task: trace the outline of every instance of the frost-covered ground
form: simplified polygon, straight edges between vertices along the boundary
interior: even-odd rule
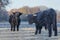
[[[10,31],[10,28],[0,28],[0,40],[60,40],[60,28],[58,26],[58,36],[54,36],[54,32],[52,35],[52,37],[48,37],[48,31],[46,29],[45,31],[43,27],[42,32],[42,33],[37,35],[33,34],[35,33],[35,28],[29,27],[31,28],[21,28],[19,29],[21,30],[17,31],[12,32],[14,31]]]

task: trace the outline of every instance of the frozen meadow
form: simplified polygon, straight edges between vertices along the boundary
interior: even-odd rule
[[[1,25],[3,25],[3,23],[0,23],[0,24],[2,24],[0,25],[0,40],[60,40],[60,27],[58,27],[58,36],[54,36],[53,30],[52,32],[53,33],[52,35],[52,37],[48,37],[48,30],[46,30],[44,28],[42,29],[42,33],[37,35],[33,34],[35,33],[35,27],[33,27],[34,26],[34,24],[33,25],[28,25],[28,23],[25,22],[21,23],[20,30],[19,31],[15,31],[13,32],[13,31],[10,31],[10,28],[9,25],[7,23],[4,24],[4,26],[1,27]],[[4,26],[5,26],[5,27]]]

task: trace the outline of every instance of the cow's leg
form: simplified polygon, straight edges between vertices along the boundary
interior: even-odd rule
[[[57,23],[56,14],[55,14],[53,22],[53,24],[54,36],[55,36],[59,35],[57,33]]]
[[[12,23],[11,25],[11,31],[13,31],[13,27],[14,27]]]
[[[21,22],[20,18],[18,20],[17,31],[19,31],[19,30],[20,20]]]
[[[57,27],[54,32],[54,36],[57,36]]]
[[[35,36],[37,34],[39,29],[37,28],[39,27],[38,24],[35,24],[36,26]]]
[[[12,24],[10,24],[11,26],[11,32],[12,30]]]
[[[19,25],[17,25],[17,31],[19,31]]]
[[[41,27],[40,25],[39,30],[39,34],[41,34],[42,25]]]
[[[47,30],[47,24],[45,24],[45,30]]]
[[[11,32],[13,30],[13,26],[11,24]]]
[[[50,25],[49,23],[48,27],[49,37],[51,37],[52,33],[51,23]]]
[[[39,30],[39,34],[41,34],[41,27]]]
[[[14,26],[14,30],[12,31],[15,31],[15,24]]]
[[[19,31],[20,20],[18,20],[17,31]]]
[[[57,36],[57,26],[58,25],[54,24],[53,25],[54,36]],[[54,27],[54,25],[55,25],[55,26]]]
[[[55,24],[54,29],[54,36],[57,36],[57,24],[55,22],[54,26]]]

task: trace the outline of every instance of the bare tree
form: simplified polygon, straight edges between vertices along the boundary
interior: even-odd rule
[[[0,0],[0,9],[8,5],[9,4],[9,0]]]
[[[6,6],[10,3],[9,0],[0,0],[0,21],[6,21],[8,18],[8,13],[5,9]]]

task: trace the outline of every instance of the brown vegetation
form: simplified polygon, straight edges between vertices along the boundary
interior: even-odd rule
[[[12,9],[9,11],[9,15],[13,13],[11,12],[17,12],[15,11],[21,12],[25,14],[33,14],[40,11],[41,10],[42,11],[46,9],[49,9],[45,6],[40,6],[32,7],[24,6],[24,7],[17,9]],[[60,11],[56,11],[57,13],[57,22],[60,22]],[[24,18],[24,17],[23,16],[23,18]]]

